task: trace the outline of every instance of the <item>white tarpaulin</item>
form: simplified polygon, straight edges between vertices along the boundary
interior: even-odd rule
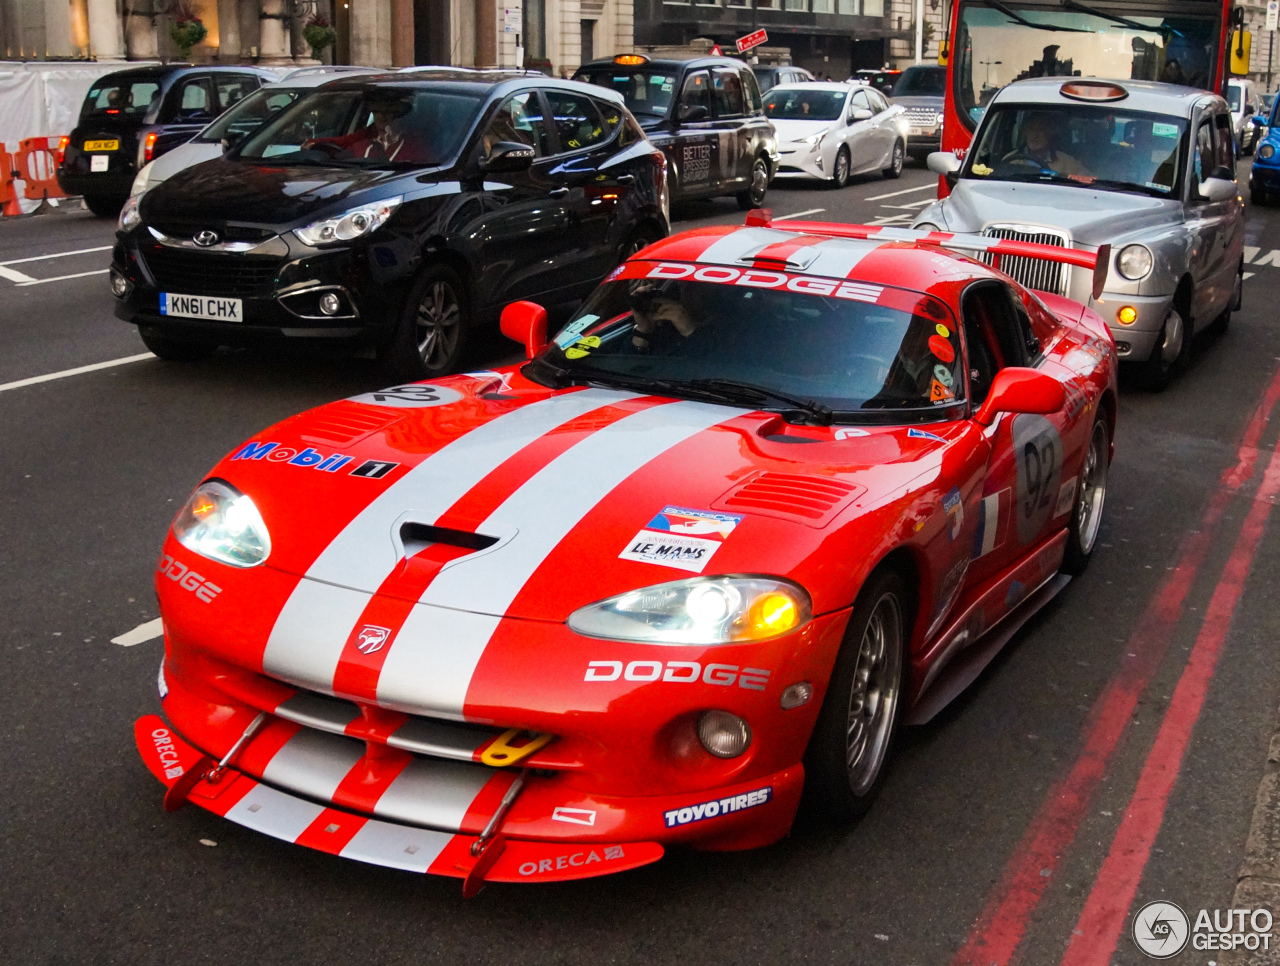
[[[67,135],[75,126],[80,107],[94,80],[108,73],[141,65],[140,63],[0,62],[0,142],[8,152],[16,151],[20,140],[33,137]]]

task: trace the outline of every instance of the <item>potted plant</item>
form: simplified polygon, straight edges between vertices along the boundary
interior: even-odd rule
[[[179,60],[189,60],[191,48],[202,41],[207,35],[207,29],[200,18],[196,14],[188,2],[174,3],[169,24],[169,35],[178,50]]]
[[[319,60],[323,51],[334,44],[336,40],[336,32],[325,17],[313,16],[305,24],[302,30],[303,37],[311,50],[312,57]]]

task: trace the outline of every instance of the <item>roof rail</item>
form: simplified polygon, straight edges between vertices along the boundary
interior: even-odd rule
[[[771,209],[754,209],[747,214],[745,224],[751,227],[767,227],[791,232],[887,242],[898,242],[933,246],[956,251],[981,253],[992,257],[992,267],[999,269],[1002,257],[1024,257],[1077,266],[1091,270],[1093,274],[1091,295],[1095,300],[1101,297],[1109,272],[1111,245],[1100,245],[1096,253],[1070,248],[995,238],[980,235],[922,231],[902,228],[791,220],[773,221]]]

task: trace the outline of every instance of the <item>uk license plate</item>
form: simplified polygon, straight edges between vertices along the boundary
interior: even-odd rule
[[[229,322],[243,322],[242,303],[241,299],[179,294],[161,292],[160,297],[160,311],[161,315]]]
[[[109,171],[109,156],[104,154],[95,154],[90,157],[90,169],[91,173],[104,173]]]
[[[100,140],[86,140],[83,145],[83,151],[86,153],[105,151],[118,151],[120,143],[118,139],[102,139]]]
[[[909,136],[918,136],[924,133],[923,128],[917,127],[909,127]]]

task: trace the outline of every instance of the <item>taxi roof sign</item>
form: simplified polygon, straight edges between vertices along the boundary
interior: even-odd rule
[[[1122,100],[1128,96],[1128,91],[1120,85],[1106,82],[1088,81],[1072,81],[1063,84],[1060,88],[1060,93],[1064,96],[1078,100],[1105,102]]]
[[[617,55],[612,59],[615,64],[631,66],[644,64],[649,62],[649,58],[641,54],[633,53],[629,54],[621,54]]]

